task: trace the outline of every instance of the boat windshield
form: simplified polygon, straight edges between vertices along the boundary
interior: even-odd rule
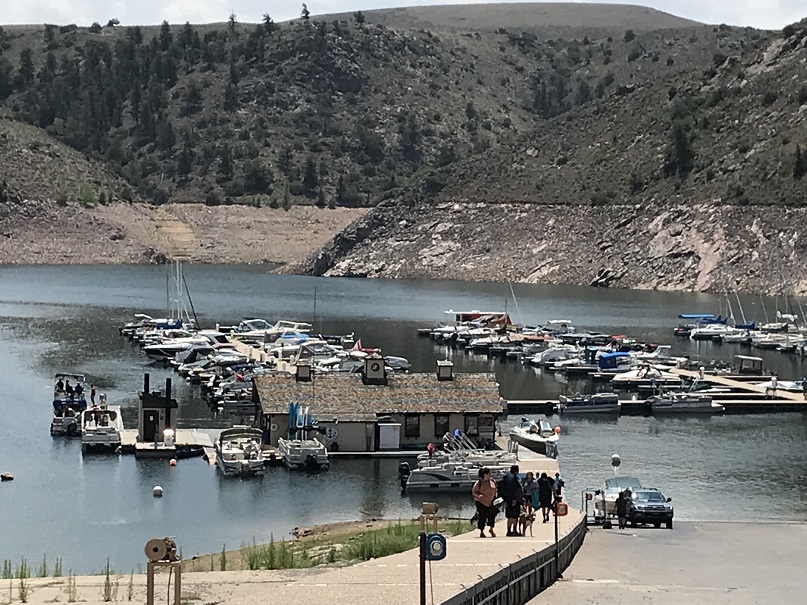
[[[641,483],[637,478],[631,477],[620,476],[607,479],[605,482],[605,490],[608,494],[621,492],[630,487],[631,492],[641,488]]]

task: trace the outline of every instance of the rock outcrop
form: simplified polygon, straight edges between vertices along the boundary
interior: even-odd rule
[[[456,201],[437,204],[409,200],[385,204],[361,219],[296,270],[317,275],[335,276],[488,280],[690,291],[725,290],[776,292],[785,287],[797,292],[807,292],[807,208],[740,206],[717,204],[655,206],[638,204],[621,206],[497,204]]]

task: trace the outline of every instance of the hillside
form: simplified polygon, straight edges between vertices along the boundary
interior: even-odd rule
[[[732,52],[717,51],[709,68],[685,72],[670,80],[639,82],[615,94],[546,121],[545,125],[485,155],[485,162],[462,162],[445,170],[435,212],[425,214],[421,200],[412,197],[382,205],[305,266],[310,273],[336,275],[461,277],[670,289],[779,291],[784,286],[801,293],[807,292],[807,207],[807,136],[807,87],[803,85],[807,61],[807,21],[778,35],[742,43]]]
[[[702,24],[647,7],[621,4],[594,4],[582,2],[566,3],[526,3],[473,4],[441,6],[418,6],[372,10],[365,13],[368,24],[378,24],[391,29],[422,29],[432,31],[486,32],[495,33],[502,28],[532,33],[546,37],[569,39],[623,34],[628,29],[640,32],[679,28],[695,27]],[[353,13],[337,13],[319,16],[323,21],[352,20]]]
[[[696,25],[660,12],[631,6],[514,4],[393,10],[425,26],[429,18],[436,19],[429,29],[391,28],[371,22],[389,20],[389,11],[368,12],[369,21],[311,19],[285,23],[192,25],[156,27],[77,26],[7,27],[0,35],[0,99],[8,115],[44,130],[53,137],[106,165],[133,188],[124,197],[141,196],[155,203],[190,201],[285,206],[295,203],[368,207],[470,154],[483,153],[510,142],[516,134],[539,128],[545,119],[614,93],[620,86],[638,81],[655,81],[706,66],[715,50],[743,43],[748,34]],[[450,14],[461,14],[469,29],[445,24]],[[573,25],[581,36],[564,40],[557,37]],[[552,36],[529,32],[546,27]],[[65,194],[51,189],[51,197]]]
[[[734,287],[774,289],[774,282],[802,280],[801,209],[806,168],[807,44],[803,22],[778,32],[699,24],[637,6],[552,3],[419,7],[305,18],[286,23],[175,25],[152,27],[49,25],[0,29],[0,137],[0,182],[18,203],[45,208],[43,224],[72,222],[89,212],[110,222],[114,240],[138,243],[124,253],[104,251],[107,261],[151,261],[171,252],[154,233],[159,208],[194,231],[197,261],[293,261],[355,219],[359,221],[297,269],[315,274],[500,279],[691,289]],[[3,262],[77,262],[81,254],[58,254],[58,242],[38,247],[35,232],[23,248],[6,245]],[[319,232],[288,255],[260,251],[261,235],[275,233],[282,218],[287,233]],[[0,227],[21,237],[21,221],[7,228],[15,214],[5,203]],[[744,245],[761,248],[750,261]]]

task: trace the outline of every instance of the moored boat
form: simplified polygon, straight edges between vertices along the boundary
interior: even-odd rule
[[[86,386],[85,377],[80,374],[60,373],[55,375],[54,392],[52,401],[53,413],[50,428],[50,434],[56,436],[79,436],[81,432],[81,414],[88,406],[85,398]],[[73,385],[69,384],[72,379]]]
[[[725,411],[725,406],[713,401],[711,396],[696,392],[672,392],[668,391],[661,394],[650,397],[648,400],[652,414],[710,414],[721,413]]]
[[[561,414],[606,414],[619,415],[622,406],[616,393],[596,393],[591,395],[586,395],[576,394],[572,396],[565,396],[561,395],[556,410]]]
[[[124,430],[120,406],[114,405],[106,405],[105,396],[101,395],[102,402],[101,406],[95,406],[82,412],[82,450],[86,452],[93,449],[99,449],[116,450],[121,444],[121,436]]]
[[[224,476],[253,476],[262,474],[265,468],[265,464],[262,454],[261,447],[262,433],[259,429],[243,426],[237,426],[223,431],[215,442],[214,447],[216,455],[216,465]]]

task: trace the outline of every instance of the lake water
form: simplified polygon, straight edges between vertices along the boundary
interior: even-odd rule
[[[49,438],[51,377],[58,371],[82,372],[115,402],[124,405],[131,425],[144,372],[151,372],[153,385],[161,385],[171,372],[150,364],[139,349],[120,337],[116,329],[138,311],[162,313],[165,302],[165,267],[73,267],[0,267],[0,410],[0,472],[11,471],[17,479],[0,485],[0,504],[4,520],[0,534],[0,559],[63,557],[65,568],[82,574],[102,568],[108,556],[114,569],[124,572],[144,566],[143,546],[150,537],[173,535],[186,556],[287,536],[292,527],[357,518],[415,516],[422,497],[400,498],[395,461],[337,460],[329,473],[313,476],[272,469],[258,480],[226,480],[200,459],[183,460],[173,469],[164,461],[136,461],[133,456],[82,456],[78,442]],[[516,322],[538,323],[561,316],[580,326],[674,344],[676,352],[729,360],[740,348],[673,340],[672,330],[681,312],[716,312],[719,303],[716,296],[514,284],[515,301],[508,285],[484,283],[331,279],[271,275],[262,267],[188,266],[185,275],[202,325],[237,323],[243,317],[285,318],[313,322],[327,334],[354,330],[366,346],[383,346],[385,353],[409,357],[415,371],[432,371],[436,358],[451,357],[459,371],[494,371],[506,399],[553,398],[564,388],[553,376],[516,364],[439,348],[415,333],[416,328],[438,324],[447,308],[508,308]],[[683,419],[624,417],[614,421],[552,420],[562,426],[561,463],[571,504],[575,504],[583,487],[599,485],[610,474],[609,457],[618,452],[624,460],[623,470],[663,489],[675,501],[677,518],[705,520],[762,519],[807,520],[807,420],[803,414],[792,414]],[[181,427],[223,427],[228,423],[212,414],[194,389],[176,380]],[[780,371],[782,379],[799,378],[805,371],[798,359],[765,352],[766,362]],[[446,515],[470,515],[469,497],[438,498]],[[760,300],[743,299],[745,314],[762,320]],[[165,488],[165,498],[153,499],[150,488],[158,483]],[[765,301],[767,312],[772,313],[775,301]]]

